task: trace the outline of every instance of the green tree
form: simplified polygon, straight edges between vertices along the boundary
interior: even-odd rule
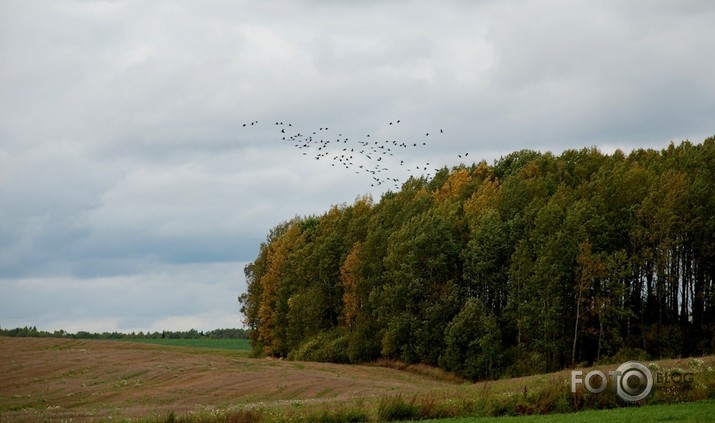
[[[593,304],[589,292],[593,290],[597,279],[603,277],[605,273],[605,267],[599,256],[593,253],[590,241],[588,239],[579,246],[580,251],[576,260],[578,265],[576,283],[575,287],[576,293],[576,307],[571,361],[572,365],[576,363],[576,354],[577,342],[580,329],[579,324],[584,314],[594,307],[597,309],[607,306],[605,302],[601,304]]]
[[[501,359],[501,340],[500,333],[495,316],[490,314],[482,302],[475,298],[468,298],[461,310],[447,326],[445,332],[446,349],[440,360],[440,365],[446,369],[468,378],[473,379],[492,378],[497,376],[496,372],[499,367]]]

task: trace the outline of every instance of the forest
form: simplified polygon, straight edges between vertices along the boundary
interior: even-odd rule
[[[219,329],[204,332],[193,329],[187,331],[137,332],[125,333],[116,331],[99,333],[95,332],[81,331],[74,333],[68,332],[62,329],[51,332],[44,330],[38,330],[36,326],[27,326],[20,328],[6,329],[0,328],[0,336],[15,337],[56,338],[116,340],[121,339],[131,340],[154,339],[247,339],[246,330],[241,328]]]
[[[485,162],[442,169],[432,178],[411,178],[396,192],[385,192],[378,202],[367,196],[357,198],[352,205],[336,205],[320,216],[298,216],[271,229],[256,258],[245,267],[248,290],[239,297],[254,355],[355,364],[383,359],[436,366],[473,380],[549,372],[570,366],[629,359],[651,359],[711,354],[715,349],[715,136],[697,144],[686,141],[661,150],[645,149],[605,154],[594,148],[564,151],[561,155],[527,150],[511,153],[489,165]]]

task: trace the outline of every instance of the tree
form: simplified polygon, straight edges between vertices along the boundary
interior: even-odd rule
[[[446,348],[444,354],[440,360],[440,365],[447,369],[470,379],[492,378],[496,376],[496,371],[499,367],[501,356],[501,335],[495,317],[487,311],[486,307],[477,298],[468,298],[461,310],[447,326],[445,332],[445,338]]]
[[[572,365],[576,363],[576,353],[577,341],[579,333],[579,323],[584,313],[589,311],[589,308],[593,307],[592,298],[589,298],[589,292],[593,290],[597,278],[604,276],[605,268],[599,256],[593,254],[590,241],[588,239],[581,243],[579,247],[580,252],[577,258],[578,267],[576,284],[575,288],[576,292],[576,307],[573,342],[571,360]],[[600,304],[597,308],[605,306],[605,304]]]
[[[434,304],[443,301],[448,283],[461,277],[458,264],[459,250],[451,224],[444,218],[434,212],[428,211],[410,219],[398,230],[391,235],[388,241],[388,252],[384,260],[386,275],[386,281],[379,299],[383,325],[387,327],[388,345],[392,346],[396,341],[405,342],[407,332],[410,336],[408,349],[402,349],[406,358],[418,359],[435,365],[444,342],[443,330],[452,315],[435,314]],[[393,323],[393,319],[398,319],[398,323]],[[393,336],[389,333],[395,333],[400,336]],[[392,347],[388,351],[396,351]]]
[[[654,357],[709,353],[715,348],[715,182],[715,137],[698,145],[686,142],[659,151],[642,149],[605,155],[593,148],[564,151],[560,156],[524,150],[510,154],[494,163],[440,170],[433,179],[411,178],[396,192],[386,192],[375,205],[369,197],[359,197],[352,206],[336,205],[321,216],[298,217],[272,229],[254,261],[244,268],[248,289],[239,298],[255,354],[360,362],[385,357],[442,366],[473,378],[492,377],[499,368],[516,375],[556,369],[583,359],[590,361],[617,354],[620,348],[641,348]]]
[[[256,345],[262,349],[261,354],[279,356],[286,356],[289,348],[287,338],[286,323],[290,295],[293,288],[285,276],[291,275],[291,256],[303,241],[303,232],[299,221],[295,221],[288,225],[284,233],[269,244],[266,256],[266,270],[258,282],[261,286],[260,304],[258,310],[258,324],[256,330]]]
[[[343,322],[349,329],[352,332],[358,313],[361,303],[358,291],[360,262],[360,255],[362,251],[362,243],[357,241],[341,267],[340,276],[343,288]]]

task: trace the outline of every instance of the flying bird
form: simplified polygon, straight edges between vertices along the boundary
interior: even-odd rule
[[[383,139],[383,142],[375,141],[373,145],[367,140],[350,141],[348,137],[343,138],[342,132],[335,140],[321,139],[299,133],[287,134],[284,127],[280,133],[284,135],[280,138],[284,140],[289,139],[295,148],[303,150],[302,154],[307,156],[309,151],[315,152],[314,156],[316,161],[329,156],[333,160],[332,167],[336,166],[336,160],[347,169],[351,169],[358,173],[365,173],[373,175],[374,182],[372,187],[394,182],[395,188],[399,188],[399,180],[389,173],[394,169],[387,163],[390,159],[383,156],[396,156],[402,169],[406,169],[411,173],[427,171],[431,163],[417,165],[413,168],[405,165],[405,159],[400,157],[398,151],[393,152],[389,145],[406,149],[410,148],[408,141]],[[342,152],[350,151],[356,156],[341,155],[337,154],[338,147],[331,147],[331,141],[336,141],[332,146],[343,144]],[[319,127],[314,130],[306,133],[316,135],[319,131],[327,131],[328,127]],[[259,120],[242,123],[243,128],[249,125],[256,126]],[[388,121],[389,127],[402,122],[398,120]],[[364,148],[357,153],[354,147],[356,144]],[[275,125],[285,125],[280,121],[273,121]],[[419,142],[413,142],[412,147],[419,147]],[[458,157],[466,157],[468,153],[461,153]],[[287,127],[292,127],[292,122],[286,122]],[[366,134],[364,138],[371,138],[371,134]],[[431,132],[425,132],[425,137],[429,136]],[[422,141],[422,146],[427,146],[426,142]],[[425,178],[429,179],[432,176],[428,174]],[[444,133],[442,128],[439,133]]]

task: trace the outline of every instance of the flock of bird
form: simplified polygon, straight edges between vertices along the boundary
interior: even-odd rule
[[[293,147],[301,151],[303,156],[311,157],[319,161],[324,160],[331,161],[331,166],[351,170],[358,174],[365,174],[371,177],[371,186],[393,185],[396,189],[400,188],[400,180],[395,174],[394,169],[390,166],[396,166],[416,175],[424,175],[428,180],[432,175],[432,170],[438,172],[438,168],[432,169],[429,162],[420,165],[408,164],[401,153],[409,149],[423,148],[428,146],[428,139],[432,140],[437,136],[444,136],[444,129],[435,130],[431,139],[429,130],[418,138],[408,141],[386,138],[376,139],[377,137],[366,134],[360,137],[346,136],[339,132],[330,131],[328,126],[320,127],[310,131],[303,132],[299,130],[291,123],[276,121],[268,124],[274,127],[281,142],[288,143]],[[395,120],[386,123],[387,128],[396,127],[401,124],[401,120]],[[259,124],[258,120],[241,124],[245,129]],[[459,158],[467,157],[468,153],[458,154]]]

